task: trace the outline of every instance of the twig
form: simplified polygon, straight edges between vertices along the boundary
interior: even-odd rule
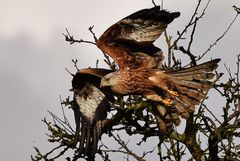
[[[187,51],[190,51],[191,46],[193,42],[194,35],[196,30],[197,23],[199,19],[197,16],[195,19],[193,28],[191,33],[190,40],[189,44],[188,45]]]
[[[74,66],[78,72],[79,69],[77,65],[78,60],[76,59],[72,59],[72,61],[74,64]]]
[[[97,39],[96,35],[93,31],[94,25],[89,27],[89,31],[90,31],[95,41],[95,45],[96,44],[98,39]]]
[[[166,30],[164,32],[165,39],[167,44],[168,50],[168,67],[171,67],[171,62],[172,54],[171,41],[172,37],[168,36],[168,34]]]
[[[227,71],[227,73],[228,73],[231,80],[233,80],[232,74],[231,73],[231,69],[228,67],[227,66],[224,62],[224,66]]]
[[[87,41],[82,39],[78,40],[74,39],[73,35],[70,34],[67,28],[66,30],[67,34],[62,33],[64,34],[62,35],[64,36],[66,41],[70,42],[70,44],[79,43],[87,43],[91,44],[96,45],[96,43],[91,41]]]
[[[196,63],[196,56],[193,55],[189,50],[185,50],[183,46],[180,46],[179,49],[181,51],[185,54],[189,56],[190,59],[193,66],[194,66],[198,65]]]
[[[240,14],[240,8],[235,5],[233,6],[234,10],[238,13],[236,14]]]
[[[202,104],[202,105],[214,118],[220,125],[221,123],[221,121],[217,119],[217,118],[213,113],[211,110],[209,110],[205,104]]]
[[[191,45],[192,45],[195,32],[196,31],[197,23],[199,20],[199,19],[203,18],[203,17],[205,14],[206,10],[208,7],[210,3],[210,0],[208,0],[208,1],[203,10],[201,14],[199,15],[201,16],[196,17],[193,23],[194,25],[192,30],[189,44],[187,50],[188,51],[190,52]],[[195,10],[195,13],[197,13],[197,10]],[[198,8],[200,5],[199,3],[199,5]],[[198,0],[200,1],[202,0]]]
[[[70,128],[72,132],[74,131],[72,127],[71,126],[71,125],[68,120],[66,116],[64,108],[62,102],[63,102],[60,94],[59,98],[61,103],[61,107],[64,120],[64,122],[68,127],[69,128]]]
[[[175,45],[176,47],[177,42],[181,39],[184,33],[186,33],[186,32],[190,26],[191,27],[194,23],[193,20],[194,18],[197,14],[199,8],[202,1],[203,0],[199,0],[194,12],[192,16],[193,17],[191,17],[189,22],[186,26],[182,31],[182,32],[177,34],[180,35],[178,37],[173,43],[171,47],[172,49]],[[208,6],[209,2],[211,1],[209,0],[209,1],[206,6]],[[199,19],[201,18],[200,16]]]
[[[117,137],[113,135],[112,135],[115,140],[119,143],[120,146],[121,144],[121,148],[125,149],[127,154],[128,154],[135,158],[136,160],[141,161],[147,161],[141,157],[138,156],[134,153],[128,148],[126,143],[123,141],[121,139],[119,135],[117,135]]]
[[[53,120],[59,122],[57,123],[61,124],[62,127],[64,127],[64,129],[71,133],[73,135],[74,135],[74,131],[71,126],[64,121],[59,118],[58,116],[51,112],[47,110],[50,115],[52,116]]]
[[[238,54],[237,57],[237,70],[235,74],[236,76],[236,89],[237,87],[236,91],[237,89],[237,95],[240,95],[240,81],[239,77],[240,73],[240,54]],[[240,111],[240,98],[236,98],[235,107],[235,112],[238,111]],[[234,122],[237,122],[238,120],[239,114],[237,117],[236,115]]]
[[[65,69],[70,75],[74,77],[74,74],[70,72],[66,67]]]
[[[237,18],[239,14],[238,12],[233,19],[230,24],[222,35],[219,36],[214,43],[210,44],[209,48],[201,55],[198,57],[197,62],[199,60],[207,54],[212,48],[213,47],[216,45],[217,45],[217,44],[228,32]]]
[[[155,8],[157,6],[154,0],[152,0],[152,2]]]
[[[232,113],[232,114],[228,116],[227,120],[223,120],[225,121],[221,124],[220,128],[221,127],[226,123],[230,122],[232,119],[236,117],[237,118],[240,114],[240,110],[238,110]]]
[[[143,152],[142,158],[143,158],[148,154],[153,152],[156,148],[155,146],[152,150],[145,152]]]

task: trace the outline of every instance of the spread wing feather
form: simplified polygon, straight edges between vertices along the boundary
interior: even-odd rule
[[[139,67],[149,68],[158,67],[161,62],[163,58],[161,50],[153,45],[153,43],[162,33],[166,29],[167,25],[181,14],[178,12],[171,13],[164,10],[160,10],[159,5],[153,8],[141,10],[126,17],[113,25],[104,32],[97,42],[97,46],[104,52],[114,59],[118,65],[122,68],[130,67],[131,68],[141,68]]]
[[[102,77],[111,72],[111,70],[104,69],[100,69],[86,68],[87,69],[82,69],[77,72],[73,78],[72,83],[74,94],[74,109],[73,107],[75,117],[76,129],[76,141],[79,142],[79,155],[82,157],[94,157],[96,152],[97,152],[98,142],[101,137],[102,129],[101,122],[106,119],[108,109],[110,108],[109,100],[113,99],[113,96],[109,95],[107,91],[104,91],[99,88],[100,82]]]
[[[144,9],[130,15],[126,17],[117,23],[121,28],[120,32],[117,36],[116,34],[116,39],[121,39],[133,41],[133,42],[143,44],[152,44],[162,33],[166,28],[169,23],[170,23],[176,18],[180,16],[179,12],[170,13],[164,10],[160,10],[160,6],[157,6],[150,9]]]
[[[192,112],[194,109],[195,105],[199,104],[202,99],[206,98],[207,93],[208,91],[212,86],[212,82],[210,81],[214,76],[215,75],[211,72],[218,67],[217,63],[221,60],[219,59],[215,59],[213,60],[205,63],[192,67],[177,71],[170,72],[166,72],[169,76],[170,80],[174,83],[175,87],[174,87],[177,92],[179,93],[179,97],[175,97],[175,101],[176,107],[180,112],[184,118],[188,118],[188,112]]]
[[[177,110],[180,116],[185,117],[183,118],[188,118],[190,112],[194,111],[195,106],[199,104],[206,96],[208,91],[212,86],[212,80],[214,76],[213,70],[217,68],[217,64],[221,59],[215,59],[205,63],[192,67],[174,71],[163,71],[155,70],[150,78],[155,87],[159,87],[156,90],[162,89],[165,92],[159,93],[164,98],[169,98],[173,101],[173,105]]]

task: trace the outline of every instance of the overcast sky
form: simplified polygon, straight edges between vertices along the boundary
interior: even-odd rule
[[[87,44],[80,44],[70,45],[64,41],[63,33],[66,27],[77,38],[82,38],[86,40],[92,40],[92,36],[88,31],[88,27],[94,25],[94,31],[98,37],[112,24],[126,16],[140,9],[152,7],[151,0],[100,0],[96,1],[92,0],[20,0],[0,0],[0,98],[1,102],[0,115],[0,160],[16,161],[17,160],[21,161],[30,160],[30,155],[34,153],[33,146],[37,146],[47,152],[47,144],[45,135],[46,128],[41,121],[47,114],[46,110],[50,110],[57,114],[61,114],[59,95],[64,98],[72,94],[68,91],[71,87],[71,76],[63,69],[67,67],[70,71],[75,72],[71,59],[79,59],[79,67],[95,66],[96,59],[102,60],[101,52],[94,46]],[[212,0],[204,18],[200,23],[197,29],[195,44],[193,44],[193,51],[196,55],[204,52],[228,26],[231,21],[236,14],[232,7],[235,4],[240,7],[239,0]],[[210,53],[204,60],[220,57],[222,60],[219,70],[225,72],[223,64],[233,67],[236,60],[236,55],[240,53],[240,22],[238,18],[232,28],[222,41],[212,49]],[[164,2],[164,8],[170,11],[181,11],[181,17],[174,21],[168,28],[169,34],[176,35],[177,30],[182,30],[193,12],[197,0],[168,0]],[[184,59],[188,58],[183,55],[175,55]],[[99,65],[104,67],[104,62]]]

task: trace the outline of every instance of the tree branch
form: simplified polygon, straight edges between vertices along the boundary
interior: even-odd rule
[[[91,41],[87,41],[82,39],[78,40],[74,39],[73,35],[70,34],[67,28],[66,30],[67,34],[64,34],[63,32],[63,36],[64,36],[66,41],[70,42],[71,45],[75,43],[86,43],[96,45],[96,43]]]

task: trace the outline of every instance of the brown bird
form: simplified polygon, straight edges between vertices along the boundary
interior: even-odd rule
[[[180,16],[180,12],[175,12],[171,13],[160,9],[159,5],[153,8],[141,10],[128,16],[116,23],[106,30],[98,40],[97,45],[102,51],[110,56],[119,66],[119,70],[114,72],[106,69],[80,69],[74,77],[72,82],[74,93],[75,106],[74,109],[76,124],[76,136],[80,143],[79,148],[79,154],[82,158],[86,156],[90,157],[94,156],[97,150],[97,143],[101,136],[102,122],[106,117],[107,110],[110,106],[109,101],[114,94],[128,95],[133,94],[141,95],[147,99],[160,103],[171,108],[175,108],[178,115],[187,118],[189,114],[200,101],[205,98],[208,91],[211,87],[211,80],[215,75],[211,72],[216,68],[220,58],[192,67],[175,71],[162,71],[159,68],[164,58],[161,49],[153,45],[154,42],[174,19]],[[112,90],[104,90],[109,87]]]
[[[166,106],[172,106],[177,109],[180,115],[184,118],[188,118],[190,112],[194,111],[195,106],[200,103],[200,101],[206,97],[208,91],[211,87],[212,82],[207,80],[214,78],[214,74],[211,72],[217,67],[217,63],[221,60],[220,59],[216,59],[197,66],[175,71],[162,71],[158,69],[152,68],[143,68],[135,69],[127,68],[108,74],[102,78],[101,83],[101,87],[108,86],[116,93],[125,95],[132,94],[139,94],[143,96],[147,99],[163,103]]]
[[[159,69],[163,59],[163,55],[160,48],[154,46],[153,43],[174,19],[180,16],[180,12],[175,12],[171,13],[160,9],[159,5],[150,9],[145,9],[137,12],[121,20],[113,25],[103,33],[103,35],[97,40],[97,45],[100,49],[111,57],[119,66],[119,70],[108,74],[101,79],[101,87],[109,86],[114,92],[122,95],[137,94],[141,95],[147,99],[162,103],[166,106],[171,106],[177,109],[179,113],[182,117],[187,118],[189,114],[200,101],[205,98],[208,91],[211,87],[211,82],[207,80],[213,79],[214,75],[212,72],[217,66],[220,59],[216,59],[200,65],[176,71],[169,72],[163,71]]]

